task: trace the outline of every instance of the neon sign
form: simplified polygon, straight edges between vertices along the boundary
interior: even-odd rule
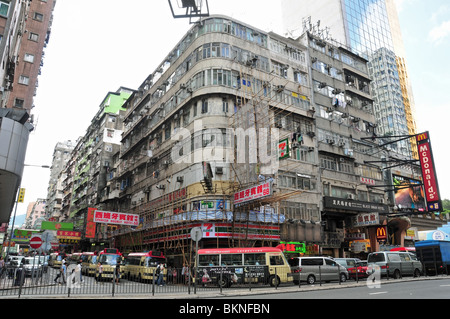
[[[305,243],[295,242],[280,242],[280,243],[281,244],[276,247],[280,249],[285,253],[306,253],[306,245]]]

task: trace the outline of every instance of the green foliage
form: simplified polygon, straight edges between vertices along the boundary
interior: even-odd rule
[[[443,211],[442,213],[445,214],[449,213],[450,215],[450,200],[448,199],[444,199],[443,201],[442,199]]]

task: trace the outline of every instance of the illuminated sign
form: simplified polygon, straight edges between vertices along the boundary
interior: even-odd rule
[[[424,211],[426,206],[424,197],[423,190],[421,181],[398,175],[392,174],[392,180],[394,188],[395,198],[395,204],[401,207],[406,208],[417,209],[420,211]]]
[[[429,212],[442,211],[442,204],[440,198],[438,185],[436,173],[435,171],[433,158],[430,140],[428,131],[416,136],[416,140],[418,145],[419,157],[420,163],[422,170],[422,176],[424,187],[425,196],[427,204],[427,208]]]
[[[386,227],[378,227],[376,231],[377,240],[382,240],[387,239],[387,234]]]
[[[276,247],[280,249],[285,253],[301,253],[305,254],[306,252],[306,245],[305,243],[295,242],[281,242],[279,243],[281,244]]]

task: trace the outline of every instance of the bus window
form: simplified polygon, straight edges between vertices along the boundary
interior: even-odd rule
[[[218,266],[219,264],[219,255],[200,255],[199,258],[199,265],[202,266]]]
[[[245,265],[264,265],[266,264],[265,259],[265,255],[263,254],[244,254],[244,261]]]
[[[155,267],[159,265],[160,264],[164,264],[166,259],[162,258],[147,257],[145,260],[144,266],[147,267]]]
[[[284,261],[281,255],[276,255],[278,256],[270,256],[270,265],[284,265]]]
[[[224,253],[221,257],[221,261],[222,265],[227,266],[241,266],[242,264],[242,254],[230,254],[224,255]]]

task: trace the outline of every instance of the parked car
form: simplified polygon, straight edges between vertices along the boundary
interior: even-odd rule
[[[410,275],[416,277],[420,276],[423,270],[422,263],[419,261],[414,253],[406,252],[398,252],[387,251],[383,252],[376,252],[368,254],[368,263],[369,271],[374,265],[379,267],[381,276],[390,276],[398,280],[401,276],[406,276]]]
[[[356,266],[356,263],[361,261],[360,259],[356,258],[333,258],[333,260],[334,260],[342,266],[344,266],[348,271],[348,269]]]
[[[32,276],[30,275],[37,276],[41,276],[43,268],[41,263],[39,262],[39,258],[37,257],[25,257],[22,261],[24,271],[26,276]]]
[[[367,266],[367,261],[358,261],[357,263],[356,261],[355,267],[351,267],[347,269],[349,274],[349,277],[353,279],[360,278],[365,278],[369,276],[369,275],[367,272],[368,267]]]
[[[348,272],[346,268],[340,265],[332,259],[327,257],[296,257],[289,260],[288,261],[291,267],[291,271],[293,274],[294,283],[298,285],[299,281],[305,281],[309,284],[313,284],[317,281],[338,281],[345,282],[348,278]]]

